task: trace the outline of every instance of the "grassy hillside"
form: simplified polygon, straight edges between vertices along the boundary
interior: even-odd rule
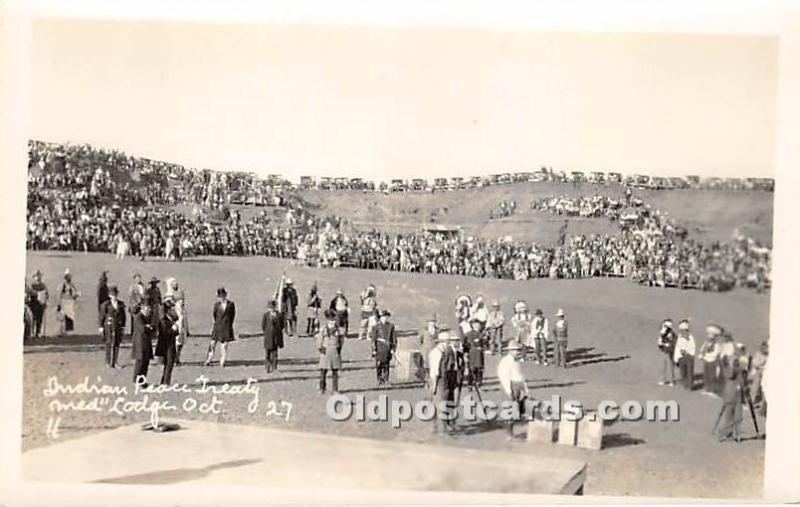
[[[468,234],[488,236],[512,235],[515,239],[547,242],[563,223],[565,219],[541,212],[534,212],[529,209],[532,200],[554,195],[590,195],[597,193],[613,196],[623,196],[624,188],[617,186],[607,186],[540,183],[522,183],[518,184],[449,192],[396,194],[364,193],[353,191],[327,191],[311,190],[301,192],[301,197],[316,208],[318,213],[340,215],[348,218],[357,227],[379,226],[387,229],[410,230],[431,222],[462,226]],[[708,241],[729,239],[735,228],[771,246],[773,205],[773,194],[765,192],[733,192],[696,190],[674,191],[658,191],[642,190],[635,193],[655,208],[664,211],[689,228],[693,235]],[[613,230],[605,220],[569,219],[569,232],[602,232]],[[489,211],[503,201],[516,200],[518,211],[513,217],[488,222]]]

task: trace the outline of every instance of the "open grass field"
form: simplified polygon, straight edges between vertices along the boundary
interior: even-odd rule
[[[127,347],[121,350],[123,369],[109,370],[103,366],[103,353],[97,344],[96,286],[101,270],[109,270],[110,283],[118,285],[125,300],[132,274],[139,272],[146,278],[175,276],[187,294],[192,336],[183,352],[184,366],[175,368],[173,382],[194,384],[202,373],[213,383],[243,383],[249,376],[257,380],[262,409],[248,414],[249,397],[226,397],[220,414],[203,415],[193,412],[185,417],[390,440],[432,442],[480,449],[507,450],[518,454],[520,460],[536,460],[538,456],[573,457],[590,462],[586,494],[731,497],[757,497],[761,492],[764,440],[747,439],[740,444],[719,443],[711,433],[721,400],[676,388],[658,386],[660,355],[655,344],[660,321],[665,317],[691,318],[698,347],[703,341],[705,324],[715,322],[723,325],[752,351],[768,334],[769,295],[739,290],[724,294],[648,288],[613,279],[512,281],[353,270],[322,270],[294,266],[286,261],[264,258],[196,258],[178,264],[161,260],[115,260],[113,255],[51,252],[27,252],[27,274],[39,269],[53,294],[67,267],[84,297],[78,308],[77,336],[25,348],[24,365],[23,449],[51,444],[46,429],[50,414],[43,392],[49,377],[56,374],[62,383],[77,383],[86,376],[113,385],[131,385],[132,368]],[[227,368],[202,366],[211,326],[211,310],[217,286],[225,286],[237,306],[236,330],[243,335],[258,333],[264,306],[283,270],[294,280],[300,297],[299,326],[305,325],[305,299],[311,283],[317,282],[325,304],[340,287],[355,307],[359,293],[369,282],[377,286],[379,305],[391,309],[396,326],[405,336],[421,328],[429,314],[436,313],[445,327],[454,325],[453,302],[458,293],[483,294],[488,301],[498,300],[509,319],[513,301],[524,298],[531,308],[540,308],[552,319],[558,308],[564,308],[570,323],[570,368],[563,370],[526,363],[524,367],[532,395],[543,400],[556,393],[592,408],[601,400],[676,400],[680,405],[680,422],[619,422],[606,428],[606,449],[596,451],[506,441],[504,429],[492,425],[464,424],[454,437],[434,437],[430,424],[412,420],[397,431],[383,422],[332,422],[325,413],[325,398],[317,393],[317,354],[312,338],[291,338],[281,353],[278,373],[267,375],[263,366],[263,351],[260,337],[244,337],[231,345]],[[343,350],[345,365],[339,387],[343,393],[375,399],[381,394],[415,403],[426,395],[417,384],[398,384],[378,392],[367,343],[348,339]],[[146,414],[120,416],[106,413],[70,412],[62,415],[61,438],[66,439],[149,419]],[[500,401],[502,397],[496,378],[497,356],[488,356],[484,397]],[[265,414],[268,400],[288,400],[293,406],[290,420]],[[48,313],[47,329],[51,333],[57,325],[52,305]],[[160,377],[161,366],[152,366],[150,380]],[[754,434],[749,419],[743,426],[746,437]],[[161,394],[162,399],[178,401],[181,394]],[[357,327],[355,308],[350,323],[352,333]]]
[[[624,187],[613,185],[534,183],[519,183],[475,189],[445,192],[392,194],[310,190],[298,194],[319,213],[343,216],[361,227],[378,227],[382,229],[414,230],[433,219],[438,223],[462,226],[467,234],[486,237],[509,235],[523,241],[535,240],[543,245],[555,241],[558,229],[565,219],[543,212],[531,212],[530,201],[554,195],[577,196],[599,194],[620,197],[624,195]],[[772,245],[773,193],[694,190],[670,191],[648,190],[634,190],[635,194],[656,209],[664,211],[688,228],[692,237],[706,241],[729,240],[735,228],[767,245]],[[602,219],[592,220],[592,226],[583,225],[584,220],[572,218],[569,233],[614,232],[613,225]],[[513,200],[517,203],[517,214],[502,220],[488,221],[489,211],[503,201]]]

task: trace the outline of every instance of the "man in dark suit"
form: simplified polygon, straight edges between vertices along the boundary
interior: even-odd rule
[[[486,337],[480,330],[482,326],[481,322],[476,319],[470,320],[471,329],[465,335],[463,339],[462,349],[466,354],[469,366],[468,377],[469,385],[478,389],[482,384],[485,363],[484,358],[484,353],[486,346]]]
[[[99,315],[101,306],[107,301],[109,300],[109,289],[108,282],[107,271],[103,271],[100,276],[98,284],[97,294],[98,314]]]
[[[276,309],[276,301],[271,299],[267,310],[264,314],[262,320],[262,329],[264,334],[265,366],[267,373],[272,372],[277,370],[278,356],[278,350],[284,346],[283,337],[283,319]]]
[[[162,294],[158,285],[160,281],[156,276],[152,276],[149,282],[149,286],[145,290],[145,295],[149,300],[151,307],[151,318],[154,326],[157,326],[160,316],[160,311],[162,307]]]
[[[135,383],[140,382],[146,386],[146,379],[150,361],[153,356],[152,341],[155,331],[155,327],[152,322],[152,316],[153,312],[148,299],[144,298],[140,305],[140,311],[135,315],[134,319],[132,341],[132,357],[135,362],[133,379]]]
[[[99,333],[103,335],[105,344],[105,357],[106,365],[111,368],[116,368],[119,349],[124,330],[126,323],[126,309],[124,303],[118,299],[118,290],[116,286],[110,286],[108,290],[109,299],[100,305],[99,312]]]
[[[213,324],[211,340],[205,365],[210,365],[216,348],[216,344],[220,343],[221,351],[220,366],[225,366],[227,355],[227,344],[235,339],[233,326],[235,318],[235,306],[234,302],[228,299],[228,295],[225,288],[220,288],[216,291],[218,300],[214,304],[212,313],[213,319]]]
[[[376,367],[378,387],[388,386],[390,363],[397,346],[394,324],[388,321],[388,317],[392,314],[385,308],[381,313],[380,321],[372,328],[370,337],[373,343],[373,353],[376,363]]]
[[[174,310],[174,303],[171,296],[166,296],[164,300],[160,318],[157,326],[158,336],[155,355],[163,358],[164,363],[164,367],[161,379],[161,385],[167,385],[171,384],[171,376],[177,354],[176,345],[176,337],[178,333],[177,315]]]

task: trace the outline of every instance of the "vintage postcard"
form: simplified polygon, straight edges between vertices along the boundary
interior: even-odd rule
[[[414,494],[497,494],[525,502],[552,495],[764,500],[767,421],[787,385],[772,365],[773,258],[781,40],[777,35],[744,33],[648,33],[508,28],[36,17],[30,23],[27,166],[5,169],[25,174],[24,254],[24,287],[6,287],[23,304],[24,325],[6,339],[21,343],[21,481],[26,484],[196,487],[237,486],[316,492],[333,502],[352,492]]]

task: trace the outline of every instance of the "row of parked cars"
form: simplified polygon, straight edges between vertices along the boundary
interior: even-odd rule
[[[407,179],[393,179],[389,182],[376,183],[359,178],[338,178],[324,177],[317,181],[311,177],[305,176],[301,178],[299,187],[303,189],[377,191],[386,193],[405,192],[421,192],[459,190],[506,184],[528,182],[550,182],[579,184],[586,183],[592,184],[621,185],[634,188],[661,189],[701,189],[774,191],[774,180],[770,178],[702,178],[698,176],[674,177],[652,177],[644,175],[631,175],[625,176],[616,172],[593,172],[587,173],[576,171],[568,173],[544,168],[540,171],[532,172],[504,173],[485,176],[440,178],[430,181],[421,178]]]

